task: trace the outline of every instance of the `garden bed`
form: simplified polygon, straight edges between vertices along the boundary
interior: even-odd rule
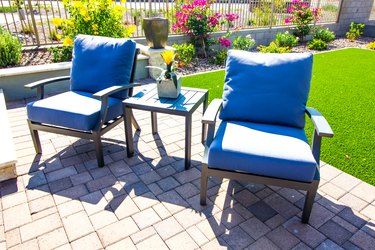
[[[24,51],[22,54],[22,58],[21,62],[19,66],[41,65],[46,64],[52,63],[53,56],[52,53],[45,49],[43,50],[38,50]],[[195,61],[188,66],[183,68],[178,69],[177,72],[182,75],[188,75],[193,73],[202,72],[220,69],[224,68],[224,65],[215,65],[205,58],[196,58]],[[328,45],[328,49],[326,51],[345,48],[349,47],[360,48],[365,48],[367,44],[375,40],[374,38],[366,37],[362,37],[352,42],[345,38],[340,38],[336,39]],[[293,49],[294,52],[307,52],[316,53],[321,52],[308,49],[306,43],[302,43]],[[254,47],[253,51],[257,51]]]
[[[362,37],[357,40],[353,41],[343,37],[341,37],[336,39],[332,42],[328,44],[328,49],[323,51],[328,51],[346,48],[366,48],[367,44],[375,40],[374,38],[366,37]],[[210,71],[224,68],[224,65],[216,65],[212,63],[208,60],[204,58],[197,58],[196,62],[184,68],[177,69],[177,72],[183,75],[187,75],[195,73],[202,72]],[[292,52],[309,52],[314,54],[322,51],[311,50],[307,48],[307,43],[305,42],[300,44],[297,46],[292,48]],[[253,52],[258,52],[254,46]]]

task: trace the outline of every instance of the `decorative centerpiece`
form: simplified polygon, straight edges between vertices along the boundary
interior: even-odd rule
[[[175,55],[173,50],[167,50],[161,53],[161,55],[166,65],[166,69],[164,69],[159,67],[151,66],[147,66],[150,68],[156,68],[161,70],[162,71],[159,77],[156,79],[157,83],[157,89],[159,98],[176,98],[178,97],[181,90],[181,79],[174,71],[174,66],[175,62],[174,59]]]

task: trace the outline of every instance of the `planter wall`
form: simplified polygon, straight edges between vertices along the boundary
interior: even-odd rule
[[[366,25],[364,31],[364,35],[366,36],[375,38],[375,24],[371,25]]]
[[[4,69],[0,69],[0,88],[3,89],[6,101],[28,98],[36,96],[36,90],[29,90],[24,88],[24,85],[28,83],[48,78],[53,77],[69,75],[70,71],[71,63],[65,62],[67,63],[60,63],[32,66],[20,67]],[[69,81],[64,82],[52,84],[45,89],[47,94],[61,92],[69,89]]]
[[[36,81],[52,77],[63,76],[70,75],[71,62],[63,62],[65,63],[44,64],[46,65],[31,66],[0,69],[0,89],[3,89],[6,101],[9,101],[34,97],[36,96],[36,90],[29,90],[24,88],[25,84]],[[140,54],[138,57],[135,79],[148,78],[148,70],[144,67],[148,65],[148,57]],[[50,94],[69,90],[69,81],[63,81],[65,82],[54,83],[46,86],[45,90],[47,95]]]
[[[272,29],[268,28],[246,29],[235,32],[231,35],[230,39],[232,40],[238,36],[245,36],[249,34],[254,38],[256,42],[256,46],[261,45],[267,45],[275,39],[277,33],[282,32],[289,30],[289,28],[285,26],[281,27],[273,27]],[[170,46],[174,44],[189,43],[191,39],[187,36],[183,35],[169,35],[167,44]],[[344,29],[340,30],[340,27],[338,23],[327,23],[322,25],[323,28],[328,28],[335,33],[340,36],[345,35],[345,32],[349,30],[349,25]],[[147,43],[145,38],[133,38],[138,43],[146,46]],[[226,34],[226,32],[216,32],[212,34],[212,38],[217,38],[222,36]],[[212,48],[217,49],[219,48],[219,44],[215,47],[214,45]]]

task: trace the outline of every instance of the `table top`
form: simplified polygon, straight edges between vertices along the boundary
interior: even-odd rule
[[[182,87],[180,95],[176,99],[164,98],[159,98],[157,92],[156,86],[152,86],[151,88],[145,88],[133,96],[123,101],[124,105],[131,108],[151,111],[171,114],[182,115],[194,112],[196,109],[207,97],[208,90],[202,89],[190,88]]]

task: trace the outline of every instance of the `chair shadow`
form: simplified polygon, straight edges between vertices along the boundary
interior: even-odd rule
[[[215,219],[208,220],[212,229],[215,234],[216,241],[222,246],[232,249],[245,249],[252,248],[251,244],[262,238],[276,228],[281,227],[297,237],[309,231],[317,231],[327,235],[333,236],[332,241],[339,246],[347,243],[354,234],[360,231],[365,232],[369,238],[374,238],[375,233],[373,221],[365,219],[366,217],[358,216],[358,212],[353,210],[351,207],[335,202],[320,195],[318,190],[309,223],[305,224],[301,222],[302,212],[305,199],[305,191],[299,191],[287,188],[283,188],[254,183],[230,180],[224,185],[226,188],[225,194],[213,194],[210,199],[215,205],[223,208],[222,212],[216,213],[211,210],[206,213],[213,215]],[[304,196],[293,203],[287,200],[298,193]],[[277,205],[277,202],[280,198],[285,200]],[[291,209],[286,211],[284,205],[288,205]],[[264,198],[259,197],[267,193],[269,194]],[[335,238],[333,237],[341,233],[340,237]],[[322,242],[327,238],[324,235]],[[351,227],[346,230],[345,226]],[[319,245],[309,247],[315,248]]]
[[[201,170],[199,161],[192,160],[192,167],[188,170],[184,170],[184,159],[176,156],[169,156],[165,147],[158,134],[153,135],[154,140],[159,142],[157,149],[162,159],[156,164],[150,164],[154,159],[142,154],[138,147],[141,132],[137,131],[134,136],[135,155],[131,158],[127,158],[125,143],[119,140],[106,138],[103,142],[106,157],[123,157],[124,161],[123,166],[119,166],[108,164],[103,168],[97,168],[93,144],[88,146],[88,141],[81,139],[48,159],[44,161],[40,155],[36,155],[29,172],[30,178],[25,185],[27,189],[34,189],[49,193],[58,199],[78,200],[82,202],[104,207],[100,208],[115,213],[126,201],[127,197],[135,198],[141,197],[176,208],[179,212],[188,209],[192,215],[203,217],[197,223],[199,228],[209,241],[216,240],[221,246],[233,249],[241,249],[247,247],[273,229],[272,221],[280,220],[280,224],[275,227],[282,226],[293,234],[295,227],[299,229],[312,227],[319,222],[314,219],[322,217],[318,215],[323,208],[330,213],[331,218],[323,223],[324,224],[337,216],[355,226],[357,230],[365,231],[370,235],[374,235],[374,223],[358,216],[350,207],[333,202],[317,194],[317,200],[314,206],[309,224],[302,224],[300,220],[304,197],[293,203],[285,199],[294,212],[292,213],[283,212],[282,204],[275,204],[281,196],[280,189],[259,184],[245,183],[213,177],[209,177],[208,188],[207,206],[201,206],[199,202],[199,192],[188,198],[175,190],[187,183],[193,184],[196,189],[200,190],[200,175],[192,179],[192,173]],[[63,186],[65,182],[69,183],[70,176],[59,178],[49,174],[57,170],[67,171],[70,167],[80,170],[76,174],[92,177],[75,186],[71,185]],[[72,157],[80,157],[88,161],[81,164],[55,169],[54,162],[63,161]],[[2,195],[10,194],[18,191],[17,179],[1,183]],[[252,225],[265,225],[271,229],[264,228],[264,233],[260,233]],[[151,189],[149,185],[155,183],[159,184],[160,194]],[[153,182],[152,177],[154,172],[161,178]],[[139,177],[149,175],[151,179]],[[169,186],[170,182],[174,182],[176,186]],[[204,224],[209,226],[208,231]],[[54,187],[61,184],[60,188]],[[269,199],[276,196],[275,200]],[[77,189],[77,185],[83,189]],[[79,152],[76,156],[77,147]]]

